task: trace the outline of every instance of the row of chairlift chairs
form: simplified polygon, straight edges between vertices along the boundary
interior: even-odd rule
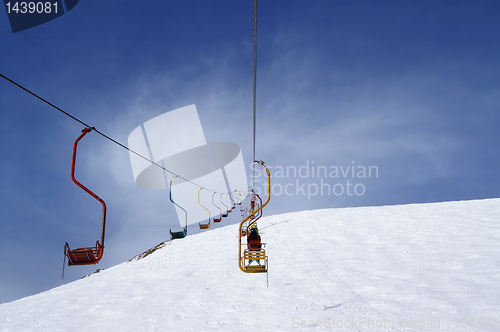
[[[263,207],[269,202],[270,196],[270,190],[268,190],[268,198],[264,204],[259,195],[254,193],[248,196],[249,200],[249,206],[243,207],[241,209],[243,220],[240,224],[239,237],[239,266],[242,271],[246,273],[267,273],[268,267],[268,258],[263,247],[266,244],[261,242],[261,238],[257,226],[257,220],[261,218]],[[218,216],[211,217],[210,210],[201,204],[200,199],[200,193],[205,188],[200,188],[198,192],[198,204],[208,212],[208,222],[204,224],[199,223],[200,229],[208,229],[211,225],[211,221],[215,222],[219,222],[236,208],[237,204],[241,206],[243,201],[236,197],[237,201],[235,201],[230,193],[222,193],[219,197],[220,203],[226,207],[224,213],[221,208],[215,203],[214,199],[217,193],[212,193],[212,204],[220,210]],[[172,194],[171,189],[169,195],[172,203],[184,211],[186,219],[186,225],[182,231],[174,232],[170,229],[171,240],[185,237],[187,234],[187,211],[176,203],[172,198]],[[263,162],[259,162],[268,173],[268,189],[270,188],[270,175],[268,169],[265,167]],[[229,202],[230,207],[223,202],[224,195],[226,198],[228,204]],[[247,246],[241,254],[241,246]],[[176,177],[169,182],[172,189],[172,183]],[[246,239],[246,243],[242,243],[242,239]]]
[[[268,172],[268,198],[264,205],[259,195],[252,193],[250,197],[250,207],[242,209],[243,220],[240,224],[239,235],[239,266],[242,271],[248,273],[258,273],[267,272],[268,263],[268,259],[262,246],[260,235],[258,234],[257,221],[262,215],[262,208],[269,202],[270,196],[270,174],[263,162],[258,162]],[[103,256],[106,220],[106,205],[104,201],[89,189],[79,182],[75,177],[75,169],[77,149],[78,142],[88,133],[95,129],[86,127],[75,141],[73,148],[71,175],[72,181],[94,198],[101,203],[103,209],[100,241],[96,241],[95,247],[88,247],[73,249],[65,241],[64,249],[65,259],[68,258],[68,266],[77,265],[91,265],[99,263]],[[242,200],[235,197],[237,201],[234,200],[231,194],[221,194],[219,198],[221,204],[227,208],[224,212],[214,201],[216,193],[214,192],[212,196],[212,204],[220,210],[219,216],[210,217],[210,210],[201,204],[200,199],[200,193],[205,188],[201,188],[198,192],[198,204],[203,208],[208,211],[209,216],[207,224],[198,223],[201,230],[210,228],[211,222],[221,222],[223,217],[227,217],[238,205],[242,206]],[[172,190],[170,189],[169,196],[171,202],[185,212],[186,220],[186,225],[182,231],[174,232],[170,230],[171,240],[174,239],[184,238],[187,234],[187,211],[176,203],[172,198]],[[246,238],[246,247],[242,256],[241,251],[242,242],[242,238]],[[225,195],[230,207],[225,204],[221,198]],[[170,188],[172,187],[172,183],[176,177],[170,181]]]
[[[212,195],[212,203],[220,212],[218,216],[211,217],[210,210],[206,207],[201,204],[200,199],[200,195],[201,191],[206,188],[200,188],[198,192],[198,204],[204,209],[208,212],[208,222],[203,224],[204,223],[199,223],[200,229],[207,229],[211,227],[211,222],[218,223],[222,221],[222,218],[226,217],[235,209],[237,205],[241,205],[241,201],[239,199],[236,203],[232,197],[232,193],[221,193],[219,198],[220,204],[224,205],[226,209],[223,211],[220,206],[216,205],[214,199],[217,193],[215,191]],[[180,208],[185,212],[186,218],[186,222],[185,226],[182,231],[173,232],[170,230],[171,239],[184,238],[187,234],[187,211],[176,203],[172,198],[172,191],[170,190],[169,196],[172,203]],[[223,198],[224,196],[229,206],[224,203]],[[170,188],[172,187],[172,183],[175,179],[175,176],[170,183]]]

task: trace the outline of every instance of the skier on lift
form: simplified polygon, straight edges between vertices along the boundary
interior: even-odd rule
[[[258,229],[256,223],[255,223],[251,225],[249,234],[247,237],[247,245],[249,250],[252,251],[260,251],[262,246],[261,241],[260,235],[258,233]],[[250,258],[249,263],[250,265],[254,260]],[[259,266],[260,264],[260,260],[255,260],[256,261]]]
[[[253,251],[261,250],[261,240],[256,223],[250,227],[250,233],[247,238],[248,248],[250,250],[255,250]]]

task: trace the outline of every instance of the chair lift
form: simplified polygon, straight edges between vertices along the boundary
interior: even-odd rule
[[[219,209],[220,211],[219,217],[218,218],[214,217],[213,220],[215,222],[221,222],[222,218],[222,210],[216,205],[215,204],[213,199],[215,194],[215,191],[212,196],[212,201],[213,205]]]
[[[223,212],[222,217],[228,217],[229,207],[223,202],[222,197],[225,194],[221,194],[220,197],[220,203],[226,207],[226,210]]]
[[[249,221],[253,221],[254,219],[258,217],[258,215],[254,214],[254,211],[262,205],[262,201],[259,195],[254,193],[252,190],[252,194],[249,199],[245,199],[245,206],[241,211],[242,217],[245,218],[250,215]],[[244,236],[248,235],[248,226],[250,226],[251,225],[246,222],[242,224],[242,236]],[[261,203],[259,206],[256,197],[259,197],[260,203]],[[248,205],[248,200],[250,200],[250,202]],[[262,213],[262,211],[259,212]]]
[[[241,205],[242,200],[240,198],[238,193],[237,195],[233,196],[239,201],[233,203],[236,205]],[[237,193],[236,189],[235,192],[236,193]]]
[[[252,225],[256,225],[257,220],[261,218],[262,214],[262,210],[259,210],[258,214],[256,215],[254,215],[254,217],[250,219],[252,221],[246,226],[248,227],[244,228],[243,227],[242,236],[247,236],[250,234],[250,230],[252,227]],[[260,203],[260,205],[258,205],[258,202],[255,206],[254,209],[259,207],[262,206],[262,200],[258,194],[257,194],[251,199],[254,200],[256,203],[257,201],[255,198],[255,197],[259,199]],[[247,243],[248,245],[248,240]]]
[[[262,216],[262,210],[259,210],[257,214],[252,215],[249,220],[242,225],[242,236],[246,236],[249,235],[249,230],[253,224],[255,224],[258,219]],[[252,214],[254,210],[255,210],[262,205],[262,201],[259,195],[257,193],[252,199],[252,206],[250,210],[250,214]],[[255,204],[256,200],[255,201],[255,196],[259,198],[260,201],[260,205]]]
[[[234,208],[235,209],[234,201],[231,196],[231,193],[226,193],[226,201],[230,204],[231,208],[228,211],[230,214]],[[231,201],[228,200],[228,196],[231,200]]]
[[[247,245],[242,254],[242,240],[243,236],[242,233],[243,224],[247,222],[252,216],[256,216],[269,202],[271,193],[270,176],[270,172],[265,166],[263,161],[256,162],[265,169],[268,179],[268,188],[267,199],[265,203],[261,205],[245,218],[241,222],[239,228],[239,251],[238,258],[239,262],[239,267],[242,272],[249,273],[267,273],[268,269],[268,257],[266,254],[264,249],[253,249],[248,248],[249,244],[248,241]],[[258,265],[251,265],[252,262],[256,262]],[[263,264],[259,264],[262,260]],[[247,241],[249,240],[247,236]]]
[[[249,202],[248,196],[248,192],[246,195],[244,199],[239,198],[240,200],[240,211],[242,218],[246,218],[249,214],[249,205],[248,200]],[[246,229],[246,226],[245,227]]]
[[[251,214],[250,220],[253,220],[258,217],[260,218],[261,217],[254,214],[252,213],[261,206],[262,206],[262,201],[259,195],[255,193],[251,199],[250,210],[250,216]],[[259,203],[257,200],[257,197],[260,201],[260,206]]]
[[[104,250],[105,227],[106,221],[106,206],[105,202],[91,191],[76,180],[74,176],[76,159],[77,145],[80,140],[89,132],[93,129],[87,127],[82,130],[82,134],[77,138],[74,144],[73,149],[71,175],[72,181],[101,203],[103,208],[101,232],[101,237],[100,242],[96,241],[95,247],[78,248],[71,250],[68,243],[66,241],[64,251],[65,255],[68,259],[68,266],[75,265],[88,265],[97,264],[102,258]]]
[[[211,222],[210,211],[200,203],[200,193],[203,188],[200,188],[199,192],[198,193],[198,204],[207,211],[208,211],[209,215],[208,218],[208,222],[207,224],[203,224],[199,223],[200,230],[201,229],[206,229],[210,228]]]
[[[170,201],[175,205],[184,211],[186,216],[186,224],[183,230],[181,231],[176,232],[172,232],[170,228],[170,230],[171,240],[180,238],[184,238],[187,234],[187,211],[173,201],[171,193],[172,191],[172,183],[177,177],[177,175],[171,180],[169,188],[170,194],[169,192]]]

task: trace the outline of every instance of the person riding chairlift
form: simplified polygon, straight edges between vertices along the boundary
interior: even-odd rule
[[[256,224],[253,224],[250,228],[250,232],[247,238],[248,249],[254,251],[262,250],[261,249],[261,239],[259,234],[258,233],[258,229]]]

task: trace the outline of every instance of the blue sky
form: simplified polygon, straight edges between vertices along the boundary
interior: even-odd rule
[[[500,92],[500,5],[499,1],[263,1],[259,1],[257,109],[257,158],[266,161],[273,173],[273,199],[264,214],[337,207],[418,203],[499,197],[498,163]],[[0,9],[0,72],[125,145],[130,131],[154,116],[195,103],[208,141],[232,142],[240,145],[247,166],[252,158],[253,1],[107,1],[81,1],[72,11],[44,25],[12,34],[6,12]],[[75,247],[91,246],[99,237],[100,205],[70,181],[72,144],[84,127],[2,79],[0,83],[1,140],[0,197],[0,303],[30,295],[78,278],[99,268],[111,267],[169,238],[168,228],[180,228],[167,192],[142,189],[135,185],[127,151],[92,132],[79,145],[77,177],[109,204],[105,256],[97,266],[66,268],[66,279],[60,280],[65,240]],[[313,166],[328,170],[328,176],[313,176]],[[359,172],[370,167],[378,172],[369,177]],[[233,215],[225,223],[236,223],[239,219]]]

